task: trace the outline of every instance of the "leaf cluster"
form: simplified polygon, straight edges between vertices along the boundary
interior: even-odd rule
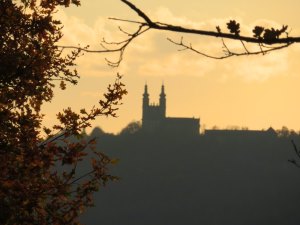
[[[259,26],[255,26],[255,27],[253,30],[254,37],[259,39],[264,40],[267,42],[271,42],[277,39],[279,39],[280,36],[285,33],[286,34],[288,35],[287,30],[288,26],[287,25],[283,25],[281,29],[270,28],[270,29]]]
[[[230,20],[227,24],[227,27],[230,32],[230,33],[234,34],[238,36],[240,33],[240,24],[238,23],[234,20]]]
[[[288,27],[287,25],[283,25],[281,29],[270,28],[266,28],[261,26],[255,26],[253,30],[252,29],[253,35],[253,37],[258,39],[267,43],[271,43],[275,41],[273,40],[279,39],[282,34],[286,34],[288,35],[287,31]],[[240,35],[240,24],[234,20],[230,20],[226,25],[227,25],[227,28],[231,34],[238,36]],[[221,30],[219,26],[216,27],[218,33],[221,33]]]

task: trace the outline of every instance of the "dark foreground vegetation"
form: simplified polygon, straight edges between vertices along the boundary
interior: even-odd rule
[[[95,197],[95,207],[91,209],[85,214],[83,221],[89,225],[96,224],[115,225],[119,224],[146,225],[161,225],[165,224],[180,225],[184,224],[195,225],[201,224],[228,225],[283,225],[298,225],[300,217],[299,211],[300,201],[300,170],[287,160],[296,158],[291,139],[300,144],[300,136],[292,132],[241,133],[237,132],[189,137],[180,136],[157,133],[146,133],[137,127],[131,125],[130,129],[124,130],[118,135],[106,134],[97,127],[90,136],[97,137],[98,148],[113,158],[121,160],[112,169],[112,173],[120,177],[119,181],[111,184],[98,193]]]

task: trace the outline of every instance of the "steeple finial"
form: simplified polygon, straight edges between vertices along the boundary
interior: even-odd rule
[[[147,83],[146,81],[144,88],[144,93],[147,94],[148,94],[148,88]]]
[[[164,83],[162,83],[161,90],[161,95],[165,95],[165,90]]]

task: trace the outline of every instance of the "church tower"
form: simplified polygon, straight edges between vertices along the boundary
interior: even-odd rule
[[[199,135],[200,123],[200,118],[176,118],[166,117],[166,99],[165,88],[164,84],[162,84],[160,93],[159,98],[159,104],[154,103],[150,104],[149,99],[148,87],[146,83],[144,89],[142,107],[142,129],[147,132],[153,133],[154,132],[163,134],[176,135],[180,134],[181,135]]]
[[[164,87],[162,84],[161,91],[159,100],[159,104],[150,104],[149,101],[149,96],[147,83],[144,88],[143,99],[142,123],[142,125],[144,129],[149,131],[159,129],[159,128],[165,120],[166,118],[166,97]]]
[[[142,119],[145,120],[148,116],[149,100],[148,88],[147,84],[145,84],[143,98],[143,106],[142,115]]]
[[[161,88],[160,98],[159,101],[159,105],[161,114],[161,118],[165,118],[166,116],[166,96],[164,88],[164,83]]]

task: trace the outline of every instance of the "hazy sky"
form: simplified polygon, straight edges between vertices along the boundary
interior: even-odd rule
[[[129,93],[125,98],[116,118],[100,118],[94,122],[92,126],[99,126],[107,132],[117,132],[133,120],[141,120],[142,95],[145,82],[148,84],[151,102],[157,102],[161,84],[164,82],[167,96],[167,115],[174,117],[200,117],[202,127],[210,128],[215,125],[221,128],[232,126],[248,127],[252,129],[267,129],[270,125],[277,129],[285,126],[298,130],[300,129],[299,87],[300,83],[300,44],[291,46],[290,48],[263,56],[238,57],[222,60],[209,59],[188,51],[177,51],[179,48],[166,41],[167,36],[180,41],[181,34],[167,32],[151,31],[132,43],[125,52],[124,60],[119,68],[113,69],[107,66],[104,57],[114,60],[116,55],[86,54],[79,59],[77,68],[81,76],[78,86],[69,86],[66,91],[56,90],[54,99],[51,103],[44,106],[46,125],[55,124],[55,114],[68,106],[78,110],[83,107],[90,108],[96,104],[109,83],[113,82],[117,71],[124,75],[124,82]],[[290,36],[300,36],[300,1],[296,0],[258,1],[226,0],[203,0],[199,1],[193,0],[153,0],[149,1],[131,0],[155,20],[194,28],[215,30],[217,24],[224,30],[229,19],[235,19],[241,23],[241,32],[245,35],[251,35],[251,31],[255,25],[271,25],[279,28],[283,25],[289,25]],[[104,36],[107,41],[118,41],[125,37],[117,30],[120,24],[125,30],[132,31],[136,28],[133,24],[120,23],[108,20],[108,16],[134,20],[141,19],[119,0],[82,0],[82,7],[63,9],[56,14],[64,23],[62,44],[75,45],[79,44],[83,45],[90,44],[92,49],[100,49],[99,43]],[[184,35],[184,40],[192,42],[194,47],[207,53],[222,54],[222,43],[219,39]],[[232,48],[236,48],[239,44],[228,41],[227,45]]]

